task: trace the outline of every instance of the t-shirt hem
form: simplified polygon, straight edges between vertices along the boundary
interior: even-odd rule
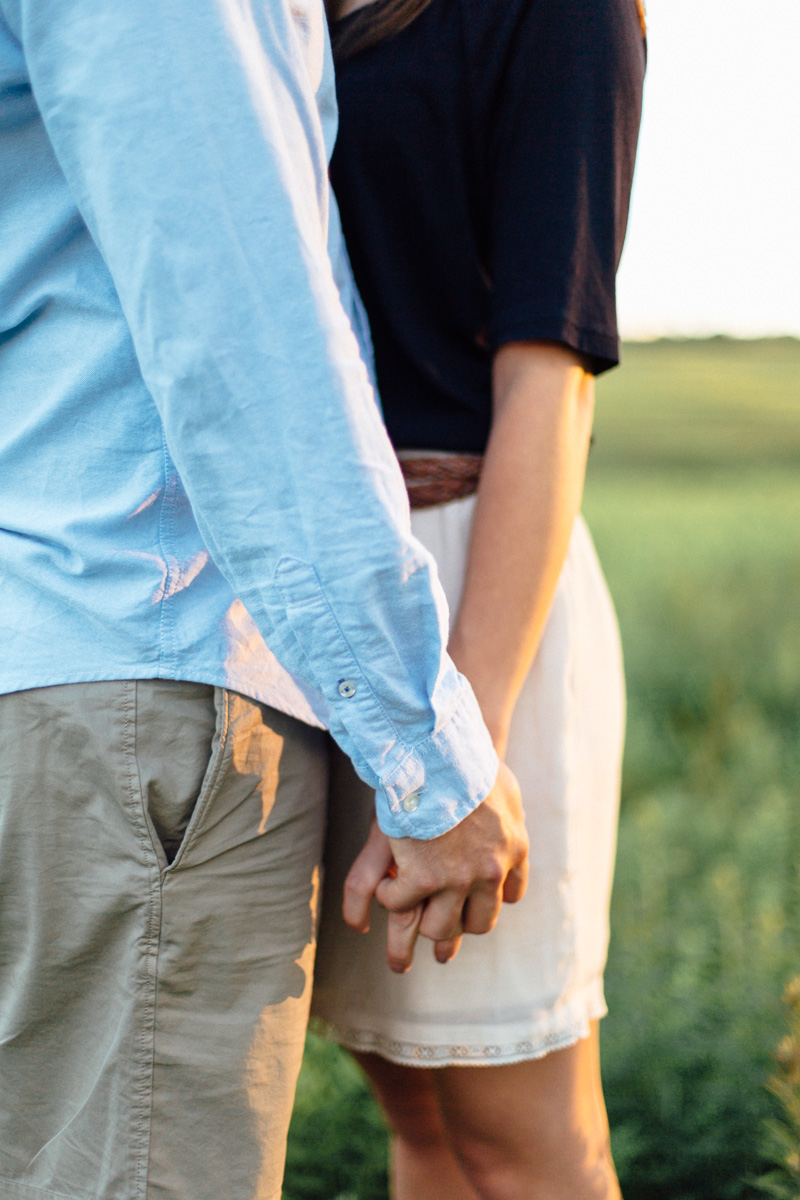
[[[544,340],[563,343],[585,358],[590,372],[596,376],[618,365],[620,360],[620,341],[616,332],[608,332],[577,325],[563,318],[544,318],[533,313],[512,314],[502,319],[495,319],[492,331],[491,343],[494,349],[512,341]]]

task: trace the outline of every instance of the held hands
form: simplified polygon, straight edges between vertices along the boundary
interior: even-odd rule
[[[434,942],[436,959],[443,963],[456,955],[463,933],[484,934],[495,926],[502,902],[515,903],[525,894],[528,870],[528,842],[518,783],[510,770],[502,763],[494,787],[482,803],[456,827],[436,838],[425,841],[408,838],[390,839],[374,823],[366,844],[355,861],[344,884],[344,920],[360,933],[368,931],[370,906],[373,897],[388,910],[387,958],[391,969],[401,974],[411,967],[416,939],[421,934]]]

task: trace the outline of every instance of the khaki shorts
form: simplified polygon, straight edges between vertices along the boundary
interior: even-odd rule
[[[327,735],[236,694],[202,685],[165,681],[122,681],[36,689],[0,697],[0,1199],[12,1200],[278,1200],[286,1136],[305,1030],[314,956],[317,891],[328,765]]]

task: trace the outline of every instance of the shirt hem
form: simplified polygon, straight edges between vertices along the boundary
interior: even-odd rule
[[[193,665],[185,671],[168,670],[155,664],[138,663],[114,668],[83,668],[70,672],[27,673],[23,676],[0,676],[0,696],[41,688],[83,683],[154,679],[181,681],[204,684],[235,692],[259,703],[275,709],[311,727],[327,729],[325,724],[287,702],[269,688],[262,688],[245,678],[221,672],[218,667],[206,667]]]

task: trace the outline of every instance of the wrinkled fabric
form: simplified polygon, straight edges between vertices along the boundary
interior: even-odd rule
[[[326,733],[229,691],[168,681],[120,681],[36,689],[0,697],[0,1198],[11,1200],[279,1200],[287,1130],[302,1053],[314,959],[318,874],[325,820],[329,743]],[[180,841],[170,864],[152,817],[156,806],[162,829]]]
[[[379,819],[388,833],[435,837],[471,811],[492,786],[498,763],[470,688],[446,655],[447,610],[432,561],[410,532],[405,494],[368,378],[363,322],[328,194],[327,165],[337,125],[332,70],[321,0],[177,0],[116,5],[109,0],[0,0],[0,623],[0,692],[71,682],[149,677],[185,679],[228,687],[330,730],[378,796]],[[401,801],[416,790],[422,802],[410,815]]]

